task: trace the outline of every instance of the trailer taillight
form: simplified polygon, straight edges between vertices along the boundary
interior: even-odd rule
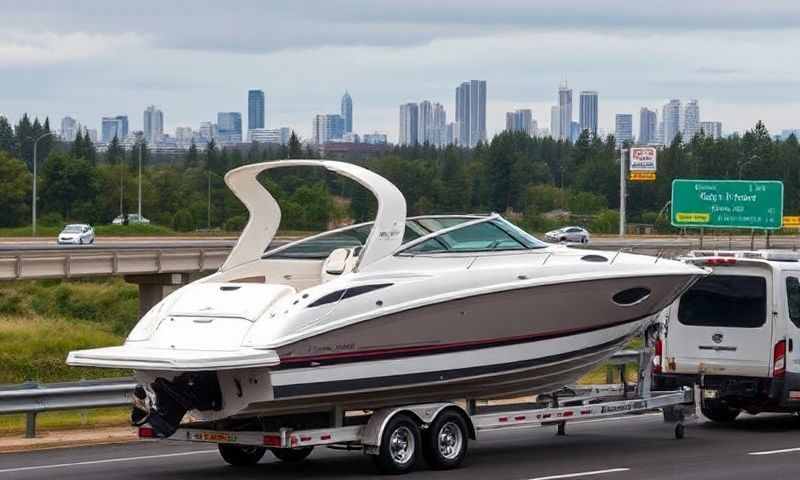
[[[786,340],[782,340],[777,342],[774,348],[773,361],[773,371],[772,373],[773,377],[783,377],[785,373],[786,361]]]
[[[150,438],[156,438],[156,436],[155,432],[153,428],[148,426],[141,426],[138,430],[138,434],[139,438],[147,439]]]
[[[653,367],[652,369],[653,373],[661,373],[663,366],[663,342],[661,338],[657,338],[655,343],[654,354],[652,361],[653,363]]]

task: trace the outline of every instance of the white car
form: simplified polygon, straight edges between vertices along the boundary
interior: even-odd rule
[[[89,224],[67,224],[59,234],[57,240],[58,244],[78,244],[76,245],[90,244],[94,243],[95,239],[94,229]]]
[[[589,243],[590,235],[586,229],[576,226],[568,226],[545,233],[546,240],[553,242],[573,242],[586,244]]]
[[[128,224],[150,224],[150,220],[142,216],[141,218],[138,214],[128,214]],[[121,214],[112,221],[112,224],[117,225],[122,225],[124,222],[124,218]]]

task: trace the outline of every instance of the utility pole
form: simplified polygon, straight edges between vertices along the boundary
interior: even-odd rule
[[[38,142],[49,135],[54,135],[54,132],[46,132],[35,139],[33,147],[33,174],[32,197],[32,236],[36,237],[37,219],[37,166]]]
[[[207,217],[207,229],[210,231],[211,206],[211,173],[209,169],[207,177],[208,177],[208,193],[207,198],[208,196]]]
[[[138,169],[138,214],[139,222],[142,223],[142,162],[142,158],[143,140],[140,139],[139,143],[138,162],[139,160]]]
[[[625,235],[626,219],[626,179],[625,156],[626,148],[620,148],[620,207],[619,230],[619,236],[622,237]]]

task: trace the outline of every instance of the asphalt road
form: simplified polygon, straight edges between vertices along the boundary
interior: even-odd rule
[[[454,471],[436,472],[421,468],[406,478],[442,479],[543,480],[564,478],[609,479],[716,479],[793,478],[800,473],[800,418],[791,416],[761,416],[744,418],[729,427],[703,423],[689,426],[684,440],[674,440],[670,426],[663,423],[659,414],[638,416],[568,425],[566,437],[556,437],[551,428],[487,433],[470,445],[470,451],[462,468]],[[294,465],[279,463],[268,453],[258,466],[246,468],[229,467],[222,461],[213,445],[188,445],[176,443],[142,443],[61,449],[0,455],[0,479],[49,479],[53,478],[162,480],[191,479],[195,480],[216,479],[374,478],[376,474],[370,459],[359,453],[317,449],[304,464]]]

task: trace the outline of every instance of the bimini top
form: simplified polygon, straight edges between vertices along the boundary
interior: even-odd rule
[[[273,239],[280,225],[281,211],[275,199],[262,185],[256,177],[265,170],[284,167],[322,167],[354,180],[372,192],[379,203],[374,225],[362,251],[356,270],[391,254],[401,245],[404,231],[406,215],[406,203],[403,195],[394,185],[381,176],[357,165],[337,161],[293,159],[259,163],[248,165],[231,170],[225,176],[225,182],[237,198],[243,202],[249,213],[249,220],[232,251],[220,270],[225,271],[242,264],[260,259],[265,249]]]

